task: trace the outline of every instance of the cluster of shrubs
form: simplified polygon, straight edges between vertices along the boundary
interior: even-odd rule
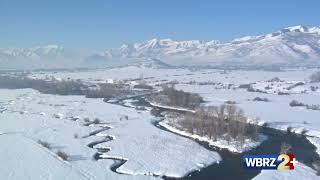
[[[292,100],[289,104],[291,107],[295,107],[299,106],[303,107],[301,106],[308,108],[306,109],[315,110],[320,110],[320,105],[311,104],[313,105],[311,105],[305,104],[296,100]]]
[[[228,100],[223,103],[231,105],[236,104],[236,101],[234,101]]]
[[[59,150],[59,151],[56,152],[56,155],[62,159],[62,160],[67,161],[69,159],[69,155],[64,152]]]
[[[296,100],[292,100],[289,104],[291,107],[304,106],[305,106],[305,104]]]
[[[235,89],[234,84],[224,84],[220,82],[208,81],[201,82],[197,82],[195,80],[191,81],[190,81],[185,84],[196,85],[214,85],[219,86],[224,89],[231,89],[231,88]],[[218,89],[217,86],[216,89]]]
[[[145,84],[137,84],[139,85],[134,85],[134,88],[141,89],[150,89],[148,90],[153,89],[153,87],[149,85]]]
[[[271,79],[266,82],[282,82],[284,81],[279,78],[279,77],[275,77]]]
[[[46,142],[47,141],[38,140],[38,143],[44,147],[48,149],[51,149],[51,147],[50,143]]]
[[[62,159],[62,160],[67,161],[69,159],[69,155],[66,153],[60,150],[56,152],[56,155]],[[50,150],[52,149],[51,144],[45,141],[39,140],[38,139],[38,143],[44,147]]]
[[[284,92],[279,91],[278,94],[279,95],[290,95],[290,93]]]
[[[318,86],[310,86],[311,91],[316,91],[320,88]]]
[[[265,90],[269,90],[273,88],[271,87],[269,85],[264,88]]]
[[[268,93],[265,91],[261,91],[263,90],[253,88],[251,85],[247,88],[248,93],[249,92],[255,92],[264,93]]]
[[[320,110],[320,105],[316,105],[315,104],[311,105],[306,105],[307,110],[308,109],[315,110]]]
[[[195,85],[193,84],[198,85],[218,85],[222,83],[217,83],[212,81],[198,82],[197,83],[194,79],[193,81],[190,81],[185,84]]]
[[[186,130],[190,133],[195,134],[202,136],[206,136],[214,140],[220,139],[224,139],[229,142],[232,140],[237,140],[243,145],[246,139],[258,140],[258,127],[254,125],[247,123],[247,118],[242,110],[236,106],[232,105],[222,105],[218,107],[214,106],[206,107],[199,108],[195,113],[187,113],[183,115],[178,121],[179,126]]]
[[[98,118],[94,118],[93,120],[89,120],[91,119],[87,117],[83,119],[84,123],[85,121],[84,126],[88,126],[92,124],[100,124],[101,122],[102,121]]]
[[[256,97],[252,100],[254,101],[258,101],[269,102],[270,100],[266,98]]]
[[[187,108],[192,109],[194,109],[200,106],[200,105],[203,101],[203,98],[197,94],[193,93],[185,92],[181,90],[176,90],[173,85],[169,86],[165,85],[162,87],[163,89],[159,94],[155,94],[149,97],[149,99],[150,101],[158,103],[162,105],[174,106]]]
[[[251,84],[241,84],[237,87],[241,89],[246,89],[251,88]]]

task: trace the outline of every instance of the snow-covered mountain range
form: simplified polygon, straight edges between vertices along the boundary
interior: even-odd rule
[[[42,47],[40,46],[31,48],[27,48],[7,49],[0,49],[0,53],[1,59],[5,59],[5,58],[9,59],[13,58],[17,59],[21,58],[34,59],[39,59],[47,57],[55,57],[63,54],[63,52],[64,48],[62,46],[54,45],[48,45]]]
[[[62,60],[64,56],[64,48],[60,46],[54,45],[49,45],[45,46],[40,46],[31,48],[27,48],[5,49],[0,49],[0,67],[9,68],[40,68],[53,67],[55,63],[59,63],[64,60]]]
[[[18,48],[4,49],[0,49],[0,69],[42,69],[65,68],[71,68],[78,67],[83,59],[83,54],[75,53],[71,50],[67,50],[63,47],[58,45],[48,45],[46,46],[40,46],[29,48]]]
[[[269,34],[258,36],[248,36],[235,39],[229,42],[221,43],[218,41],[210,41],[206,42],[197,40],[185,41],[176,41],[169,39],[154,39],[138,43],[122,45],[120,48],[107,50],[94,56],[107,60],[131,59],[144,58],[153,58],[158,59],[168,64],[179,65],[208,65],[231,64],[245,64],[264,65],[285,64],[293,65],[297,63],[302,64],[309,64],[320,63],[320,27],[310,27],[310,28],[301,25],[286,28]]]
[[[24,49],[0,49],[0,67],[22,65],[29,67],[34,67],[37,65],[44,67],[51,67],[52,64],[57,66],[62,63],[64,68],[68,64],[74,66],[94,66],[98,67],[107,65],[126,64],[143,64],[161,66],[166,65],[187,66],[244,65],[254,65],[258,66],[273,65],[309,65],[320,64],[320,27],[307,27],[299,25],[285,28],[275,32],[264,35],[256,36],[248,36],[235,39],[229,42],[220,42],[215,40],[209,41],[189,40],[191,41],[175,41],[171,39],[153,39],[142,42],[131,44],[125,44],[118,48],[109,49],[99,53],[95,53],[84,55],[70,56],[64,48],[60,46],[54,45]]]

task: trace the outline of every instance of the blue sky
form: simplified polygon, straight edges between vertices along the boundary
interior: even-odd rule
[[[29,47],[48,44],[59,44],[69,48],[98,49],[117,47],[124,43],[130,43],[155,38],[170,38],[178,40],[187,40],[191,39],[210,40],[215,39],[223,41],[246,35],[256,35],[278,30],[284,27],[301,24],[309,26],[320,26],[320,0],[232,0],[223,0],[219,1],[211,0],[91,0],[19,0],[0,0],[0,48],[15,47]]]

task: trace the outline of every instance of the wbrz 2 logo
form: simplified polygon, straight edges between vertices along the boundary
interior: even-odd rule
[[[294,165],[298,162],[295,160],[295,156],[292,154],[281,154],[279,155],[273,154],[269,155],[244,155],[243,158],[243,164],[244,168],[249,169],[253,169],[257,170],[264,169],[268,169],[287,170],[292,170],[294,169]]]

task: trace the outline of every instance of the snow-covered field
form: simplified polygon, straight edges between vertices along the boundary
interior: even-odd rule
[[[9,134],[4,134],[0,135],[0,141],[1,145],[0,152],[0,160],[1,164],[0,177],[2,179],[41,179],[80,179],[78,180],[88,179],[87,175],[79,170],[68,163],[64,162],[57,158],[57,156],[41,146],[36,142],[27,137],[22,134],[18,133],[11,133]]]
[[[226,71],[214,69],[202,69],[198,70],[178,69],[159,69],[130,66],[128,67],[96,70],[77,72],[39,73],[30,74],[30,77],[37,78],[45,78],[51,76],[60,79],[80,79],[87,82],[106,81],[109,79],[120,80],[135,79],[143,76],[148,84],[153,85],[175,81],[179,83],[175,87],[185,91],[199,93],[207,101],[206,105],[218,105],[223,103],[228,100],[235,101],[239,107],[243,108],[247,115],[253,118],[259,118],[260,125],[267,121],[269,126],[276,128],[286,130],[290,125],[297,133],[304,129],[308,130],[307,134],[320,137],[320,122],[318,119],[320,111],[309,110],[304,107],[290,107],[289,104],[291,100],[297,100],[306,104],[320,104],[320,89],[313,91],[310,90],[310,86],[316,86],[320,87],[320,83],[309,83],[309,76],[318,69],[287,69],[283,71],[268,71],[256,70],[248,71],[240,70]],[[239,85],[252,83],[255,89],[263,90],[267,87],[272,88],[269,93],[249,92],[244,89],[237,88]],[[256,97],[268,98],[271,102],[266,102],[252,101]],[[302,82],[306,84],[292,88],[289,92],[286,88],[298,82]],[[282,82],[268,82],[277,76]],[[278,91],[285,93],[289,93],[289,95],[278,95]],[[198,85],[205,82],[212,83],[208,85]],[[230,88],[227,87],[230,83]]]
[[[129,66],[128,67],[105,69],[90,70],[78,71],[44,72],[35,72],[30,74],[28,77],[45,79],[47,77],[54,77],[58,79],[80,79],[84,81],[95,82],[107,81],[111,79],[116,80],[133,79],[140,78],[142,75],[148,83],[152,84],[156,84],[162,82],[172,81],[176,80],[177,81],[186,83],[191,81],[204,82],[209,81],[229,83],[236,84],[242,84],[260,81],[264,81],[269,80],[275,77],[278,77],[283,80],[288,80],[302,81],[307,80],[309,76],[316,70],[314,69],[289,69],[285,71],[271,71],[253,70],[249,71],[241,70],[226,71],[217,69],[196,69],[192,70],[179,68],[177,69],[160,69],[143,67]]]
[[[180,177],[190,172],[220,161],[219,153],[207,150],[193,141],[159,129],[152,125],[153,118],[148,111],[138,111],[134,109],[105,103],[100,99],[89,99],[79,96],[61,96],[41,94],[31,89],[13,90],[0,89],[0,104],[5,110],[0,115],[0,141],[4,148],[0,148],[0,156],[1,162],[7,162],[1,164],[0,179],[23,179],[22,175],[31,179],[144,179],[157,178],[149,175],[161,175]],[[117,169],[117,173],[110,170],[114,163],[113,156],[128,160]],[[111,159],[101,159],[97,161],[93,159],[98,147],[108,149],[110,151],[102,153],[101,157],[111,157]],[[101,124],[85,126],[85,118],[91,119],[100,118]],[[69,154],[68,161],[62,161],[55,153],[59,150]],[[113,139],[90,148],[87,144],[105,139],[109,136]],[[50,143],[51,149],[44,148],[36,142],[39,140]],[[90,133],[108,126],[112,128],[90,136]],[[120,118],[127,115],[128,121]],[[125,175],[119,173],[130,174]]]
[[[149,175],[162,175],[178,177],[184,176],[189,172],[222,160],[216,152],[206,150],[194,141],[154,127],[151,123],[154,119],[148,111],[138,111],[132,108],[105,103],[100,99],[88,99],[78,96],[63,96],[45,95],[28,89],[26,90],[0,90],[0,134],[0,138],[9,135],[5,133],[16,133],[10,137],[16,139],[22,137],[27,146],[36,146],[42,154],[48,152],[54,158],[57,150],[62,150],[72,156],[72,160],[65,163],[58,159],[45,157],[44,161],[50,166],[59,166],[56,170],[62,174],[66,173],[64,168],[58,168],[65,164],[71,167],[70,176],[93,179],[146,178],[157,178]],[[310,83],[308,77],[318,69],[290,69],[275,72],[258,70],[250,71],[239,70],[227,71],[212,69],[189,70],[185,69],[159,69],[129,66],[120,68],[92,70],[75,72],[40,72],[32,73],[28,76],[33,78],[80,79],[85,82],[95,83],[102,82],[115,82],[119,80],[134,84],[137,78],[143,77],[146,83],[160,89],[162,83],[176,82],[175,88],[190,92],[199,93],[205,100],[204,105],[219,105],[229,101],[235,101],[237,106],[243,109],[246,115],[252,119],[258,118],[258,124],[284,130],[290,127],[297,133],[307,130],[307,135],[314,136],[308,139],[319,148],[320,128],[320,111],[307,109],[303,107],[290,107],[289,104],[293,99],[306,104],[320,104],[320,90],[312,91],[311,86],[320,86],[320,83]],[[256,179],[288,179],[292,177],[300,179],[304,177],[317,178],[313,170],[300,163],[295,171],[287,172],[263,171]],[[117,174],[109,169],[115,162],[110,159],[101,159],[97,161],[92,159],[98,147],[110,150],[101,155],[102,158],[117,158],[127,160],[124,164],[117,169]],[[112,128],[101,132],[92,137],[80,138],[96,130],[102,129],[99,125],[83,126],[85,117],[92,119],[98,118]],[[53,147],[50,151],[45,150],[35,142],[40,139],[52,143]],[[253,88],[260,90],[266,90],[266,93],[249,91],[237,87],[244,84],[252,84]],[[100,143],[93,148],[87,147],[89,143],[105,139],[109,135],[115,138],[110,141]],[[0,174],[3,177],[9,177],[16,166],[12,166],[8,173]],[[256,97],[267,98],[269,102],[253,101]],[[287,89],[300,81],[305,84]],[[276,82],[269,81],[277,76],[282,81]],[[232,151],[239,152],[244,151],[234,146]],[[279,96],[278,91],[289,94]],[[247,147],[253,147],[259,144],[251,144]],[[215,145],[223,147],[224,143]],[[128,115],[128,120],[123,119],[126,115]],[[125,104],[130,106],[130,100]],[[18,157],[24,160],[24,155]],[[14,142],[9,141],[8,146]],[[18,145],[14,144],[10,146],[16,147]],[[79,138],[75,139],[75,133]],[[80,118],[76,121],[70,120]]]

